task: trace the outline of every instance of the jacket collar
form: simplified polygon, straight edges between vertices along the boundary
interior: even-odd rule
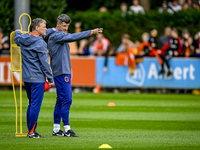
[[[29,34],[36,36],[39,36],[39,34],[34,33],[30,32]]]

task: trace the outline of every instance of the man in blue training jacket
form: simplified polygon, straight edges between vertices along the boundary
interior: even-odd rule
[[[62,14],[58,16],[57,20],[57,24],[56,28],[51,28],[47,30],[47,35],[46,33],[45,39],[47,42],[49,52],[50,56],[50,62],[52,70],[57,91],[57,100],[55,105],[54,114],[54,126],[52,136],[56,136],[79,137],[71,130],[69,122],[69,111],[71,106],[72,100],[71,79],[71,69],[70,52],[70,48],[68,42],[73,42],[91,36],[92,34],[96,34],[101,33],[103,29],[99,28],[92,30],[85,31],[73,34],[67,33],[71,20],[68,15],[64,14]],[[60,128],[60,124],[61,118],[62,118],[64,126],[65,132],[63,132]]]
[[[27,33],[22,35],[20,30],[16,30],[15,37],[15,43],[21,48],[22,64],[22,79],[24,83],[28,99],[29,99],[29,105],[27,111],[27,130],[28,132],[27,137],[32,138],[44,138],[44,136],[39,135],[35,130],[37,125],[37,121],[44,94],[44,88],[45,82],[47,77],[49,85],[53,84],[53,77],[48,60],[47,45],[45,41],[43,39],[41,35],[45,35],[47,30],[46,25],[46,21],[40,18],[38,18],[33,20],[31,25],[32,31],[33,32]]]

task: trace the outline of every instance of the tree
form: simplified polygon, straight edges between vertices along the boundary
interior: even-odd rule
[[[66,0],[44,0],[36,1],[31,0],[31,15],[32,19],[37,18],[42,18],[46,20],[47,22],[47,27],[55,27],[56,25],[58,15],[63,14],[66,9],[67,5]]]
[[[6,33],[6,35],[9,35],[10,33],[13,29],[14,23],[14,8],[13,6],[14,0],[4,0],[0,1],[0,25],[2,28],[4,33]]]

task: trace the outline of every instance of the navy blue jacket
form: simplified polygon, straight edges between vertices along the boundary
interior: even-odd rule
[[[70,52],[70,48],[68,42],[72,42],[85,38],[89,37],[91,34],[91,30],[81,32],[72,34],[68,33],[65,33],[54,28],[49,28],[46,32],[45,41],[47,41],[47,45],[49,52],[50,58],[50,62],[54,78],[56,76],[58,76],[64,74],[71,74],[71,69]]]
[[[16,31],[14,40],[17,45],[20,46],[21,50],[22,62],[22,80],[25,82],[37,83],[38,82],[45,82],[47,76],[48,81],[51,83],[53,83],[53,77],[52,73],[50,69],[50,64],[49,66],[48,60],[47,45],[45,41],[43,40],[42,36],[35,36],[28,33],[21,35],[21,33],[20,31]]]

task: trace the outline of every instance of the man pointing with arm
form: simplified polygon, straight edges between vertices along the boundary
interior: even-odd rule
[[[69,111],[71,106],[72,100],[71,79],[71,69],[70,52],[70,48],[68,42],[73,42],[91,36],[92,34],[96,34],[101,33],[103,29],[99,28],[92,30],[85,31],[73,34],[67,33],[68,28],[70,24],[71,20],[68,15],[64,14],[62,14],[58,16],[57,20],[57,24],[56,28],[51,28],[47,30],[47,33],[45,39],[47,41],[49,53],[50,55],[50,62],[52,70],[57,91],[57,100],[55,105],[54,114],[54,126],[52,135],[55,136],[62,136],[79,137],[71,130],[69,122]],[[61,118],[62,118],[64,126],[65,131],[64,133],[61,129],[60,131],[60,124]]]

